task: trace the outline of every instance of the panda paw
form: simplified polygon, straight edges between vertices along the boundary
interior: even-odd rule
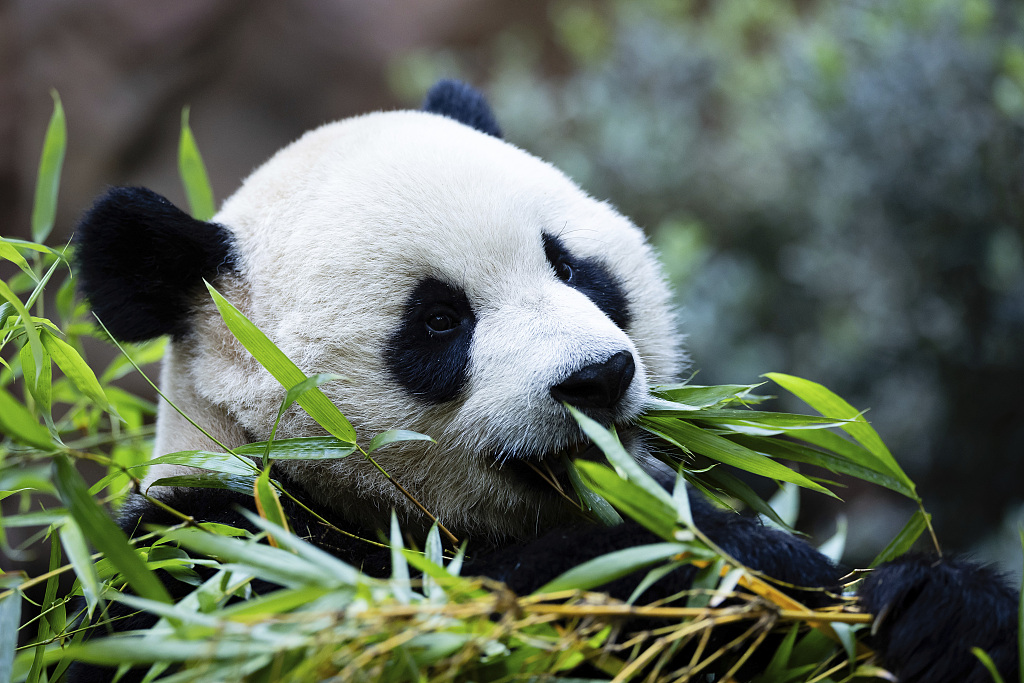
[[[1018,680],[1019,664],[1017,614],[1018,597],[1000,574],[990,568],[961,560],[942,559],[931,556],[911,556],[883,565],[870,574],[859,591],[864,608],[876,615],[871,642],[885,665],[897,675],[900,683],[959,683],[990,682],[992,678],[971,650],[974,646],[980,648],[992,658],[1006,682]]]

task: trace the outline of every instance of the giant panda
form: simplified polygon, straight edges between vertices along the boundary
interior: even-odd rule
[[[564,403],[617,430],[626,448],[655,478],[672,478],[634,424],[651,386],[676,381],[686,365],[664,278],[643,232],[609,204],[590,197],[556,168],[503,140],[499,125],[481,94],[460,82],[442,81],[429,92],[422,110],[379,112],[324,125],[283,149],[248,177],[210,222],[195,220],[149,189],[115,187],[99,198],[77,227],[77,260],[82,292],[113,336],[129,342],[171,336],[160,379],[164,394],[230,448],[268,438],[285,390],[229,334],[202,283],[210,280],[306,373],[335,373],[344,377],[322,387],[365,439],[390,428],[412,429],[432,436],[436,443],[406,442],[379,452],[379,463],[454,534],[471,540],[467,570],[505,582],[516,592],[529,592],[582,560],[656,539],[633,522],[606,529],[588,525],[529,466],[562,453],[595,457]],[[866,608],[878,616],[874,643],[883,663],[903,681],[956,682],[989,680],[968,649],[977,645],[992,655],[1009,681],[1017,670],[1015,594],[993,571],[962,561],[913,556],[876,569],[859,592]],[[432,522],[362,457],[274,464],[274,475],[318,512],[361,537],[376,538],[394,510],[404,530],[422,537]],[[712,539],[744,563],[793,586],[835,588],[843,572],[803,541],[712,505],[692,494],[695,521]],[[251,497],[229,492],[154,486],[148,494],[199,520],[250,526],[237,510],[252,506]],[[387,552],[327,532],[299,507],[285,504],[294,530],[373,576],[390,572]],[[156,454],[218,447],[164,402],[157,417]],[[126,531],[179,521],[136,494],[121,508],[120,524]],[[279,422],[278,439],[324,433],[297,405]],[[669,595],[688,586],[693,572],[683,568],[654,586],[655,595]],[[174,465],[153,466],[144,485],[181,472]],[[637,579],[624,578],[605,588],[625,598]],[[77,680],[102,679],[111,672],[78,666]],[[825,591],[803,594],[811,603],[829,600]]]

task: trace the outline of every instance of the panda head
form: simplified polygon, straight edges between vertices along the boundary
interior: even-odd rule
[[[642,232],[607,203],[593,200],[554,167],[503,141],[488,106],[477,92],[449,80],[434,87],[423,110],[376,113],[324,125],[285,148],[254,172],[209,223],[192,219],[155,193],[139,188],[115,188],[99,199],[77,228],[78,260],[83,292],[114,336],[131,342],[171,334],[161,378],[163,393],[229,447],[267,438],[285,391],[228,332],[201,282],[209,279],[307,374],[332,372],[345,377],[321,388],[352,422],[362,440],[393,427],[421,431],[437,441],[396,444],[378,453],[378,463],[456,533],[524,537],[564,520],[570,508],[527,464],[581,448],[582,436],[565,403],[618,430],[625,444],[642,463],[648,459],[634,423],[650,385],[674,380],[682,362],[666,285]],[[417,529],[427,520],[364,459],[356,455],[341,460],[274,464],[326,510],[357,523],[379,527],[395,508],[406,526]],[[164,403],[158,414],[156,454],[217,447]],[[324,433],[297,405],[280,421],[278,439]],[[148,481],[171,473],[163,466]]]

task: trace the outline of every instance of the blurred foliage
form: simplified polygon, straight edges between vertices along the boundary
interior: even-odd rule
[[[551,4],[550,27],[511,31],[481,54],[421,53],[395,64],[393,86],[411,100],[441,73],[485,82],[508,139],[553,161],[597,197],[607,197],[652,234],[679,298],[681,323],[703,381],[727,383],[775,366],[820,379],[861,405],[873,405],[872,420],[934,502],[937,525],[956,547],[967,548],[1021,501],[1024,463],[1024,406],[1016,388],[1024,381],[1024,184],[1024,6],[1007,0],[863,0],[855,2],[724,0],[605,0],[594,2],[563,1]],[[891,524],[889,503],[874,498],[850,532],[854,556],[876,543],[869,530]],[[1010,536],[1002,560],[1018,557],[1019,549]]]

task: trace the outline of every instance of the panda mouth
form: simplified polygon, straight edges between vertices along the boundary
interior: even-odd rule
[[[559,450],[535,456],[507,460],[504,464],[517,478],[532,487],[540,485],[551,488],[560,495],[564,496],[573,490],[566,467],[572,460],[581,459],[600,461],[604,459],[603,452],[589,440],[581,440]]]

